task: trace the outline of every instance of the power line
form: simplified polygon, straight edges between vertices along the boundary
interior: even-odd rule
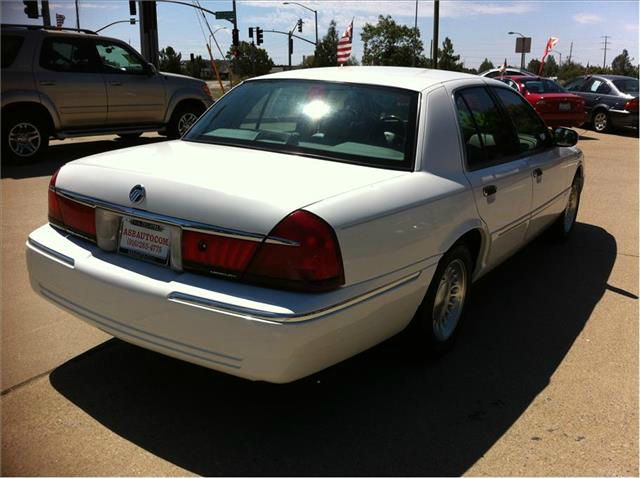
[[[606,68],[606,62],[607,50],[609,49],[608,45],[608,41],[611,37],[607,35],[604,36],[600,37],[603,38],[604,38],[604,42],[601,42],[601,44],[604,44],[604,47],[601,49],[604,50],[603,70],[604,69]]]

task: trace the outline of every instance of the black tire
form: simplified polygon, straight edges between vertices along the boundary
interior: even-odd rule
[[[121,138],[124,141],[134,141],[139,138],[142,134],[142,132],[139,132],[135,133],[120,133],[116,135]]]
[[[611,124],[609,115],[607,111],[603,109],[599,109],[594,112],[591,123],[593,128],[596,132],[603,133],[609,132],[611,129]]]
[[[2,133],[2,148],[3,156],[11,162],[15,164],[27,164],[41,159],[48,147],[50,133],[47,121],[42,116],[35,113],[16,113],[10,114],[3,118]]]
[[[576,221],[579,208],[582,185],[582,182],[579,176],[576,176],[573,181],[571,188],[571,192],[564,210],[551,226],[549,230],[549,236],[552,241],[557,242],[563,242],[568,239],[575,226]]]
[[[425,296],[413,320],[411,334],[411,338],[421,353],[424,348],[430,356],[439,356],[445,353],[452,347],[459,332],[464,314],[464,307],[468,299],[471,288],[472,260],[468,247],[463,243],[457,243],[441,259]],[[463,290],[459,302],[459,312],[456,313],[457,319],[450,323],[446,331],[441,327],[442,321],[437,320],[443,318],[442,313],[448,314],[452,310],[457,310],[454,305],[450,310],[450,296],[446,304],[441,300],[443,291],[452,291],[446,275],[449,274],[453,265],[463,267],[462,283],[458,282],[458,287]],[[442,305],[448,306],[448,311],[443,310]],[[438,296],[438,304],[435,303]]]
[[[166,133],[169,138],[180,138],[188,128],[205,110],[204,106],[195,104],[179,105],[173,113],[170,121],[167,127]],[[191,122],[191,115],[195,116]]]

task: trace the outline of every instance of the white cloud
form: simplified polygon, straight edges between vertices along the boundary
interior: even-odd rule
[[[638,24],[627,23],[625,24],[624,25],[624,29],[627,31],[633,32],[637,32],[639,31],[639,27]]]
[[[578,13],[573,16],[574,21],[581,24],[593,24],[601,22],[603,18],[595,14],[586,13],[582,13]]]

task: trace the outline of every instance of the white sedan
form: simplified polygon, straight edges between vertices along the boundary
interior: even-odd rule
[[[362,351],[412,326],[412,338],[436,355],[451,347],[463,318],[474,313],[464,308],[472,283],[546,229],[562,240],[574,227],[584,178],[584,166],[575,131],[559,128],[551,132],[528,103],[504,83],[471,75],[433,70],[380,67],[343,67],[292,71],[255,78],[236,87],[208,110],[182,139],[99,154],[65,164],[51,179],[49,190],[49,223],[32,232],[27,241],[27,262],[33,289],[47,300],[120,339],[174,357],[248,379],[283,383],[312,374]]]

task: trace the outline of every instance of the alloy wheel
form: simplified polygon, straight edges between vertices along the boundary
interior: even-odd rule
[[[432,318],[432,324],[434,335],[439,341],[443,342],[450,338],[455,330],[462,314],[462,310],[465,302],[467,290],[467,273],[465,263],[460,259],[455,259],[448,264],[441,278],[435,297]]]
[[[28,158],[36,154],[41,146],[42,140],[41,134],[39,130],[34,124],[27,122],[21,122],[13,126],[10,130],[8,136],[8,143],[11,150],[15,156],[23,158]]]
[[[608,121],[606,113],[601,111],[597,113],[594,117],[593,122],[595,130],[599,132],[602,132],[606,130]]]
[[[194,113],[190,112],[185,112],[180,118],[178,122],[178,132],[181,137],[191,126],[197,119],[197,117]]]

